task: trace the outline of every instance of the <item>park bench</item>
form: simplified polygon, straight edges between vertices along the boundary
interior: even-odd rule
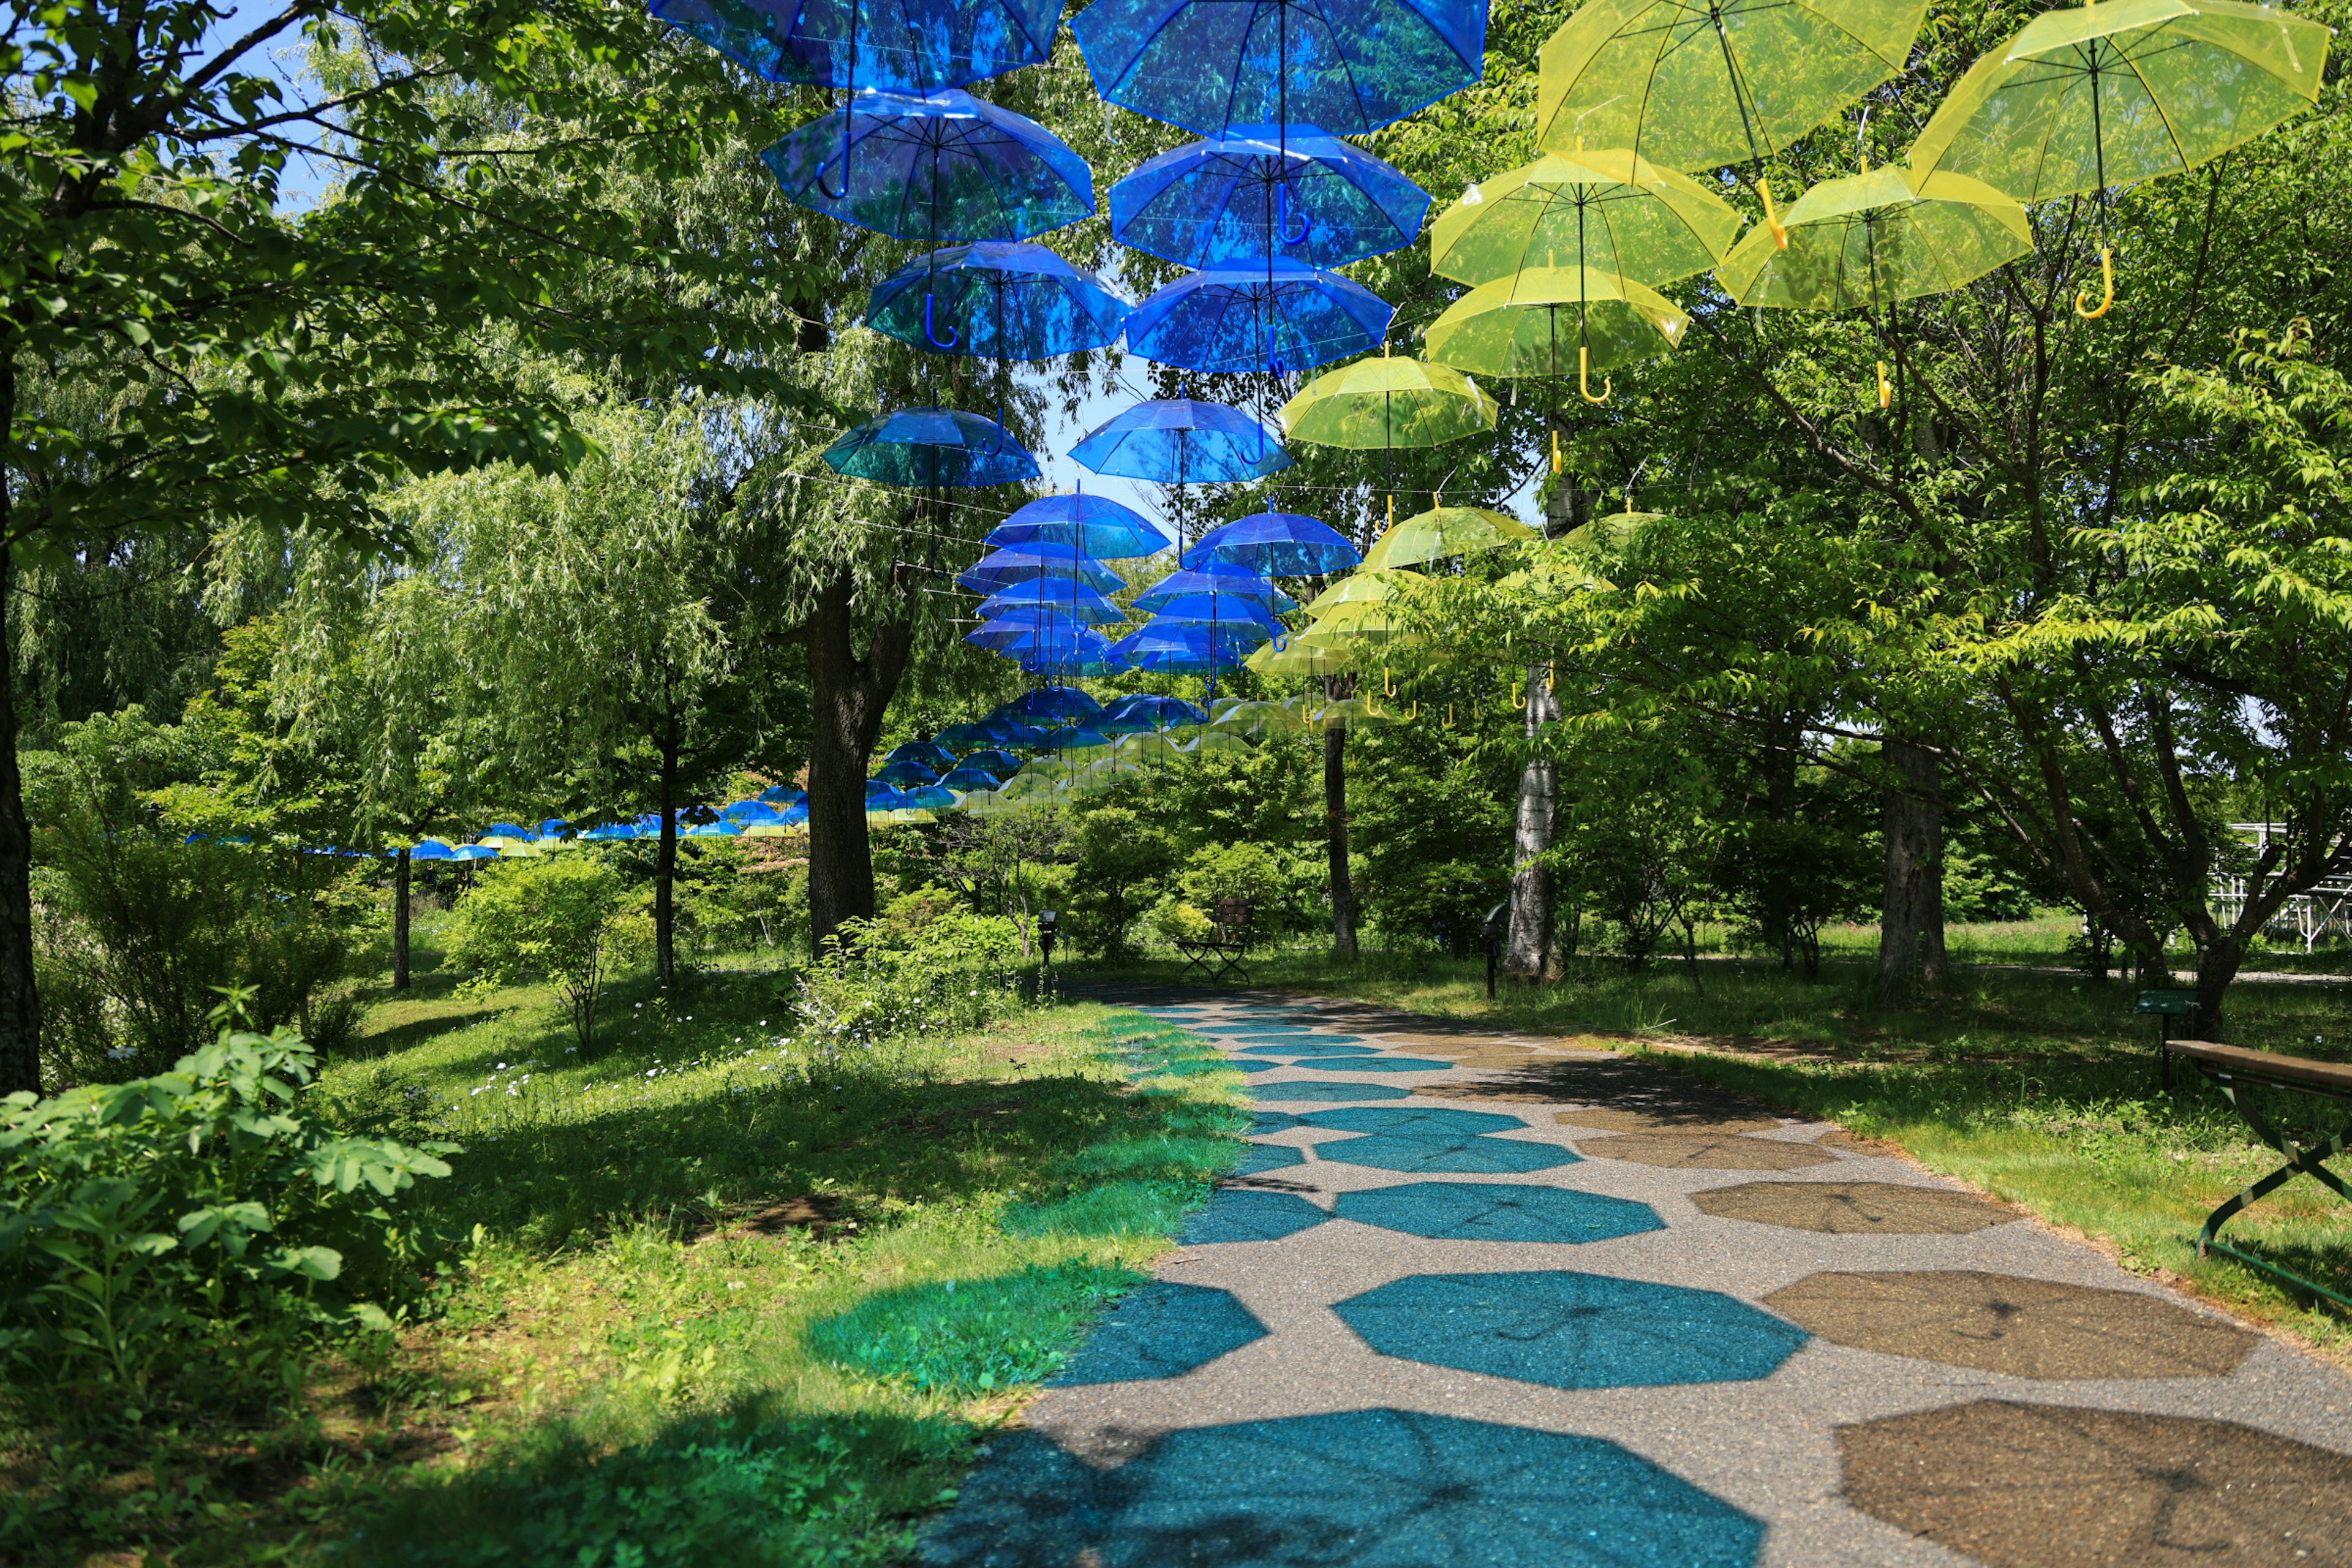
[[[2301,1143],[2271,1125],[2240,1092],[2246,1086],[2263,1086],[2342,1102],[2352,1102],[2352,1065],[2326,1062],[2216,1043],[2175,1038],[2165,1043],[2165,1051],[2191,1064],[2218,1089],[2258,1137],[2285,1158],[2286,1163],[2219,1205],[2206,1221],[2198,1242],[2200,1258],[2216,1251],[2351,1309],[2352,1299],[2220,1241],[2219,1233],[2225,1222],[2299,1174],[2308,1173],[2350,1203],[2352,1189],[2325,1163],[2342,1154],[2352,1141],[2352,1121],[2318,1143]]]
[[[1219,900],[1212,915],[1213,936],[1196,940],[1178,939],[1175,944],[1187,960],[1186,978],[1197,970],[1209,984],[1216,984],[1230,973],[1244,985],[1251,982],[1244,963],[1248,944],[1251,906],[1245,899]]]

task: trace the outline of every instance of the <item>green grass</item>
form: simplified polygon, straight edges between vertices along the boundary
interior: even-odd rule
[[[1150,1071],[1186,1063],[1150,1020],[1088,1003],[1045,1007],[963,1036],[897,1040],[869,1051],[834,1054],[794,1035],[776,974],[746,968],[686,979],[664,999],[641,979],[614,994],[609,1043],[583,1062],[548,994],[515,990],[469,1004],[429,973],[415,995],[376,1012],[369,1038],[395,1044],[333,1065],[320,1086],[353,1124],[460,1143],[420,1219],[454,1241],[455,1259],[398,1336],[326,1361],[299,1396],[176,1431],[56,1451],[57,1429],[8,1433],[8,1476],[42,1527],[25,1560],[76,1563],[106,1550],[145,1551],[172,1563],[331,1560],[349,1563],[861,1563],[897,1560],[920,1515],[950,1498],[978,1446],[1059,1363],[1103,1305],[1133,1284],[1241,1149],[1239,1074]],[[194,1484],[203,1507],[172,1503]]]
[[[1315,952],[1283,952],[1253,958],[1254,980],[1262,988],[1327,994],[1555,1037],[1596,1037],[1774,1103],[1895,1144],[1930,1168],[1968,1182],[2111,1247],[2130,1268],[2166,1278],[2340,1354],[2352,1354],[2352,1315],[2224,1258],[2196,1258],[2193,1240],[2213,1205],[2280,1163],[2213,1091],[2189,1074],[2171,1095],[2157,1089],[2153,1020],[2129,1016],[2130,985],[2035,970],[1978,968],[1961,972],[1943,993],[1885,1007],[1873,1003],[1862,965],[1827,965],[1817,983],[1770,963],[1722,961],[1702,964],[1703,994],[1677,962],[1634,972],[1612,962],[1586,962],[1560,984],[1531,985],[1503,979],[1495,1002],[1486,1000],[1484,963],[1379,953],[1343,966]],[[2352,1209],[2308,1177],[2293,1182],[2231,1224],[2228,1237],[2281,1266],[2352,1294]],[[2229,997],[2230,1037],[2242,1044],[2331,1060],[2352,1060],[2352,987],[2241,982]],[[2307,1134],[2338,1126],[2345,1110],[2305,1097],[2264,1096],[2264,1111]],[[1181,965],[1153,963],[1121,973],[1174,981]]]

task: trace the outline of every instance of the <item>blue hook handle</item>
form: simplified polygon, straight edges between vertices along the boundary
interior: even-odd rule
[[[1277,188],[1278,206],[1278,237],[1285,246],[1295,246],[1306,241],[1311,226],[1307,215],[1303,212],[1299,214],[1297,230],[1294,234],[1290,227],[1290,186],[1286,181]]]
[[[819,194],[830,201],[846,201],[849,192],[849,165],[852,144],[852,107],[855,98],[845,97],[842,110],[844,124],[841,165],[841,189],[837,191],[828,188],[824,183],[823,164],[819,164],[814,182]]]
[[[937,333],[934,324],[935,295],[927,289],[924,314],[924,331],[926,340],[933,348],[942,351],[953,350],[961,341],[961,333],[950,327],[947,338],[941,339]]]

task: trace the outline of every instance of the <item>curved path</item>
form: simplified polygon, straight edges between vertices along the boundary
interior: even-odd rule
[[[1226,995],[1142,1010],[1130,1034],[1140,1071],[1218,1053],[1244,1067],[1258,1110],[1252,1150],[1147,1285],[1119,1304],[925,1538],[923,1561],[947,1568],[1546,1568],[1983,1564],[2038,1568],[2352,1564],[2352,1379],[1924,1172],[1641,1061],[1339,1005]]]

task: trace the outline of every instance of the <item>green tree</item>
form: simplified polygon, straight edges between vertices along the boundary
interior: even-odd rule
[[[583,1056],[593,1051],[596,1005],[609,979],[642,950],[646,933],[625,879],[613,865],[590,851],[579,850],[532,858],[486,870],[457,904],[447,955],[451,963],[499,983],[541,977],[554,984],[565,999],[579,1049]]]

